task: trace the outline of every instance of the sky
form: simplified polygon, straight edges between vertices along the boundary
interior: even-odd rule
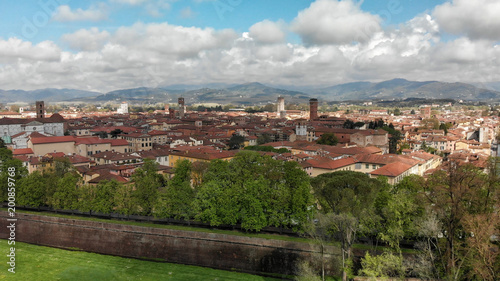
[[[282,0],[103,0],[99,1],[51,0],[29,0],[25,1],[0,1],[0,89],[18,89],[67,88],[105,92],[120,89],[142,87],[162,87],[179,84],[237,83],[260,82],[269,85],[281,85],[323,87],[355,81],[380,81],[398,78],[420,81],[433,80],[484,84],[500,81],[500,0],[490,0]]]

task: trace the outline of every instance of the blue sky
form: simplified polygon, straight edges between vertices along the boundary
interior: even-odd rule
[[[64,0],[35,0],[31,1],[0,1],[0,82],[4,88],[20,88],[67,87],[103,91],[136,86],[163,86],[171,84],[224,82],[231,83],[257,81],[269,84],[295,84],[315,86],[325,86],[361,80],[377,81],[399,77],[415,80],[439,79],[445,81],[477,82],[482,83],[500,81],[499,73],[500,1],[494,0],[382,0],[271,0],[120,0],[86,1]]]
[[[153,23],[167,22],[171,24],[184,26],[209,27],[217,29],[230,28],[240,32],[247,31],[249,27],[258,22],[264,20],[291,22],[301,10],[307,9],[314,1],[308,0],[219,0],[194,0],[164,1],[165,5],[151,6],[157,11],[158,15],[152,15],[144,5],[129,5],[115,1],[104,2],[100,1],[49,0],[30,1],[0,1],[0,8],[1,13],[0,22],[0,37],[7,38],[14,35],[22,37],[25,32],[34,44],[46,40],[56,41],[64,34],[83,28],[99,27],[104,30],[112,31],[121,26],[130,26],[136,22]],[[366,11],[381,16],[385,25],[395,25],[406,22],[419,14],[430,11],[438,4],[445,2],[444,0],[416,0],[386,1],[366,0],[361,3],[361,8]],[[50,18],[59,5],[67,5],[73,10],[106,10],[106,18],[100,21],[57,22]],[[106,9],[98,8],[102,4],[106,5]]]

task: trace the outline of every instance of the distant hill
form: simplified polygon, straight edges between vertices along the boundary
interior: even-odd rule
[[[33,103],[38,100],[42,100],[50,102],[65,101],[70,100],[76,98],[81,98],[92,97],[97,96],[103,93],[88,91],[72,89],[57,89],[49,88],[47,89],[42,89],[30,91],[18,90],[0,90],[0,102],[5,103],[24,102],[29,103]]]
[[[99,103],[106,102],[120,102],[125,101],[141,103],[162,102],[173,102],[176,94],[184,92],[177,90],[167,90],[159,88],[153,88],[141,87],[139,88],[128,89],[118,90],[112,91],[95,97],[74,99],[92,103],[99,102]]]
[[[357,82],[337,85],[312,91],[312,93],[325,100],[336,100],[340,101],[345,100],[393,99],[418,98],[436,99],[473,100],[471,101],[484,100],[500,100],[500,92],[490,89],[483,89],[470,84],[460,83],[449,83],[434,81],[419,82],[402,79],[395,79],[377,83],[365,82]]]
[[[184,91],[181,88],[190,88],[185,85],[174,85],[168,88],[141,88],[118,90],[110,92],[94,97],[79,99],[74,99],[89,102],[110,102],[133,101],[139,103],[164,102],[176,103],[179,96],[184,97],[186,104],[205,103],[216,103],[225,104],[232,103],[236,105],[242,105],[265,104],[269,102],[275,102],[278,96],[284,96],[287,102],[300,103],[306,103],[310,99],[309,95],[296,91],[291,91],[269,87],[256,82],[230,86],[226,88],[206,88]]]
[[[286,103],[307,103],[310,98],[317,98],[324,101],[371,100],[401,100],[410,98],[463,100],[472,101],[500,101],[500,92],[495,90],[500,87],[500,83],[491,83],[474,85],[462,83],[448,83],[436,81],[428,81],[420,82],[401,79],[393,79],[377,83],[369,82],[354,82],[318,89],[290,86],[272,87],[256,82],[236,85],[219,83],[204,84],[208,86],[182,84],[172,85],[160,88],[149,88],[145,87],[112,91],[104,94],[96,92],[68,89],[44,89],[32,91],[14,90],[0,90],[0,102],[4,103],[19,102],[25,102],[32,103],[37,100],[44,100],[50,102],[62,101],[83,102],[99,104],[110,102],[117,103],[125,101],[137,104],[162,103],[176,103],[179,96],[184,97],[186,104],[207,103],[231,104],[240,105],[262,105],[276,102],[277,97],[281,96],[285,98]]]

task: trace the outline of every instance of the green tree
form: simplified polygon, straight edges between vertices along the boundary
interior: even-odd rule
[[[192,165],[190,161],[186,160],[180,160],[182,161],[177,161],[174,170],[175,175],[168,183],[165,188],[160,189],[159,198],[155,212],[156,216],[163,217],[173,217],[177,219],[190,219],[193,215],[191,205],[195,195],[195,191],[191,186],[191,181]]]
[[[63,177],[58,179],[57,182],[55,191],[52,197],[52,206],[57,209],[74,210],[78,209],[79,205],[79,197],[78,184],[81,179],[78,175],[71,173],[66,173]]]
[[[352,263],[351,257],[352,253],[352,247],[354,242],[355,242],[359,227],[359,221],[354,217],[350,214],[343,213],[339,214],[332,214],[331,218],[332,224],[332,229],[331,231],[335,239],[341,243],[342,257],[342,281],[348,281],[348,273],[352,271],[351,265]]]
[[[395,277],[404,278],[404,271],[403,260],[402,256],[398,256],[393,254],[389,252],[384,252],[383,254],[374,256],[371,255],[367,252],[365,256],[361,262],[362,268],[359,272],[363,275],[374,278],[382,278]]]
[[[17,186],[17,195],[16,200],[18,205],[25,206],[38,207],[44,205],[45,201],[45,179],[42,174],[38,171],[34,171],[34,172],[21,179],[20,180]]]
[[[53,167],[54,174],[57,178],[61,178],[62,177],[66,174],[75,172],[74,166],[71,164],[69,159],[67,158],[55,158],[53,162],[54,164],[54,169]]]
[[[338,138],[332,133],[325,133],[320,136],[320,138],[315,142],[318,144],[330,145],[332,146],[337,145],[338,141]]]
[[[132,180],[134,184],[135,189],[134,193],[134,197],[137,203],[140,208],[140,214],[147,215],[152,215],[153,207],[156,202],[158,194],[158,189],[164,185],[164,179],[162,175],[158,174],[158,164],[154,161],[149,159],[145,159],[143,166],[140,168],[136,169],[135,173],[132,176]]]
[[[230,139],[228,145],[230,150],[231,149],[239,149],[242,147],[243,147],[245,139],[243,136],[235,134]]]
[[[368,217],[369,213],[374,211],[373,206],[374,201],[378,192],[382,186],[381,182],[376,179],[371,178],[367,175],[362,173],[350,171],[340,171],[338,172],[328,173],[322,174],[311,180],[311,184],[316,198],[323,212],[332,212],[336,214],[345,213],[349,213],[358,218]]]
[[[354,124],[355,124],[352,120],[348,119],[344,122],[344,123],[342,127],[346,129],[354,129]]]
[[[467,244],[467,237],[469,236],[465,219],[469,217],[474,217],[484,215],[490,216],[493,215],[498,198],[499,180],[497,175],[491,173],[488,175],[472,165],[459,165],[454,162],[450,162],[446,171],[437,171],[431,175],[424,186],[427,197],[442,226],[441,232],[444,236],[443,243],[437,243],[438,251],[440,254],[438,260],[445,273],[445,277],[456,280],[463,278],[466,271],[464,267],[467,265],[467,261],[471,258],[472,247]]]
[[[424,208],[420,203],[423,199],[417,196],[418,192],[413,190],[413,187],[405,188],[405,184],[401,184],[396,187],[385,187],[378,193],[375,202],[376,213],[381,217],[381,228],[378,235],[381,240],[385,242],[391,247],[400,253],[400,241],[405,237],[411,238],[416,236],[417,231],[415,227],[417,221],[423,216]]]
[[[114,200],[116,208],[114,209],[119,213],[125,215],[129,215],[137,212],[137,206],[134,199],[134,194],[133,185],[129,184],[121,184],[117,186],[116,192],[114,195]]]
[[[252,151],[241,151],[229,162],[220,160],[212,161],[204,175],[202,185],[198,190],[193,205],[197,219],[207,222],[213,225],[241,223],[243,229],[258,231],[264,227],[270,225],[281,227],[289,227],[293,229],[300,229],[311,213],[312,197],[309,191],[309,178],[296,162],[279,161]]]
[[[448,126],[444,123],[442,123],[439,125],[439,129],[444,131],[444,134],[447,135],[448,133]]]
[[[390,134],[389,141],[389,153],[394,154],[396,154],[398,151],[398,147],[399,141],[403,139],[401,132],[398,130],[394,129],[394,126],[391,127],[392,123],[388,126],[383,126],[382,129],[386,131]]]
[[[326,249],[327,244],[331,241],[331,233],[333,227],[331,217],[332,213],[328,214],[317,213],[316,215],[309,220],[304,224],[304,229],[303,234],[312,239],[315,244],[319,245],[320,249],[321,273],[321,280],[325,281],[325,259]]]
[[[0,161],[2,161],[0,164],[1,171],[0,172],[0,197],[1,201],[7,201],[8,197],[8,193],[11,193],[13,186],[11,185],[18,186],[19,181],[27,175],[27,171],[20,160],[12,158],[12,152],[6,148],[0,148]],[[8,185],[11,181],[10,186]]]
[[[104,181],[99,183],[95,188],[95,195],[92,201],[92,205],[91,207],[92,211],[101,213],[106,214],[112,213],[115,209],[115,205],[114,196],[120,184],[115,179],[110,181]]]
[[[223,224],[233,225],[237,223],[240,217],[239,210],[239,202],[236,201],[234,191],[231,187],[230,183],[226,181],[209,180],[204,182],[203,187],[199,190],[193,203],[193,208],[196,214],[195,217],[198,220],[209,223],[213,226],[217,226]]]
[[[322,174],[311,180],[311,184],[316,198],[321,207],[321,211],[329,217],[331,227],[329,233],[336,239],[341,242],[343,262],[343,278],[345,281],[350,270],[351,258],[351,249],[357,235],[361,233],[370,236],[378,232],[380,217],[376,214],[374,204],[378,193],[384,184],[377,179],[373,179],[362,173],[347,171],[341,171],[332,173]]]
[[[422,129],[439,129],[440,123],[438,119],[436,118],[431,118],[429,119],[423,119],[421,123],[422,123]]]
[[[238,193],[240,204],[241,228],[249,230],[260,231],[264,227],[268,225],[267,217],[264,210],[268,207],[268,202],[264,196],[269,191],[265,189],[270,183],[262,177],[259,178],[245,182]]]
[[[257,144],[260,145],[271,142],[272,140],[271,136],[268,134],[262,134],[258,136],[257,140]]]
[[[93,208],[93,204],[95,196],[95,186],[87,184],[85,185],[81,185],[78,189],[78,202],[77,207],[79,211],[86,212],[91,212]]]
[[[118,136],[119,135],[123,133],[124,132],[120,129],[114,129],[114,130],[110,132],[110,134],[111,138],[112,138],[116,139]]]

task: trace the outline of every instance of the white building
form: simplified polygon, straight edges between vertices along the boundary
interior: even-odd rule
[[[24,139],[31,133],[37,132],[43,135],[62,136],[64,135],[64,119],[59,114],[55,114],[49,118],[26,119],[14,118],[4,118],[0,119],[0,136],[7,144],[13,143],[15,149],[16,148],[23,148],[26,144]],[[21,147],[16,147],[16,143],[11,142],[13,137],[16,138],[17,144]],[[21,133],[27,133],[25,134],[19,134]]]
[[[117,113],[120,114],[126,114],[130,113],[128,111],[128,103],[126,102],[122,102],[122,103],[118,109],[117,108]]]

